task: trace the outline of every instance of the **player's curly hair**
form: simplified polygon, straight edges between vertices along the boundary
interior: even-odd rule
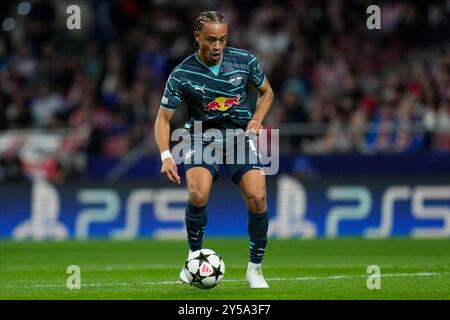
[[[201,12],[197,19],[195,21],[194,29],[195,31],[199,31],[203,28],[203,24],[206,23],[217,23],[221,24],[224,23],[228,23],[227,19],[225,17],[221,12],[215,11],[203,11],[205,12]]]

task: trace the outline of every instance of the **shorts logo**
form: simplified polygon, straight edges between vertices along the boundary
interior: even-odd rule
[[[206,105],[205,109],[210,111],[214,110],[225,111],[232,107],[234,106],[232,105],[239,105],[240,103],[240,95],[236,95],[238,96],[230,98],[223,97],[219,97],[212,101]]]
[[[231,76],[229,79],[229,84],[230,82],[233,86],[237,86],[242,82],[240,81],[244,78],[242,76],[238,75],[234,76]]]

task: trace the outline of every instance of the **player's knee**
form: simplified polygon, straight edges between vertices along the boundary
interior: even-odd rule
[[[191,191],[189,194],[189,201],[192,205],[197,207],[201,207],[206,205],[208,201],[208,196],[206,192],[199,191],[195,190],[197,191]]]
[[[258,213],[264,213],[267,209],[265,192],[261,191],[262,192],[253,192],[247,196],[247,200],[248,208],[251,212]]]

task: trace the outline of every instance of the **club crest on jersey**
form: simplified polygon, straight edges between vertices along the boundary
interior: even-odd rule
[[[234,75],[236,76],[231,76],[228,81],[234,86],[238,86],[241,82],[243,78],[243,77],[239,75]]]
[[[225,111],[231,108],[235,105],[239,105],[240,103],[240,94],[235,97],[228,98],[224,97],[219,97],[207,104],[205,107],[206,110],[214,110]]]

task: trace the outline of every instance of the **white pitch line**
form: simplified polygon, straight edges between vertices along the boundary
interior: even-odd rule
[[[367,278],[367,275],[335,275],[331,276],[315,276],[293,277],[284,277],[266,278],[267,281],[306,281],[329,280],[351,279],[358,278]],[[393,273],[381,274],[381,278],[390,277],[420,277],[441,276],[450,273],[446,272],[442,273],[434,272],[419,272],[417,273]],[[122,286],[134,286],[137,284],[132,282],[123,283],[117,282],[119,283],[88,283],[86,284],[82,283],[82,287]],[[139,285],[166,285],[181,284],[181,281],[160,281],[156,282],[140,282]],[[35,288],[42,287],[66,287],[62,285],[40,284],[31,286]],[[225,279],[221,282],[244,282],[247,280],[241,279]],[[11,285],[7,287],[18,287]]]
[[[136,270],[159,269],[179,269],[182,265],[180,264],[113,264],[108,266],[97,264],[88,264],[84,266],[81,266],[84,271],[106,271],[108,272],[120,270]],[[333,268],[361,268],[365,270],[367,266],[364,264],[309,264],[305,263],[296,265],[294,269],[319,268],[324,268],[328,269]],[[16,266],[12,267],[6,266],[2,266],[2,272],[15,272],[18,270],[29,270],[29,266]],[[293,269],[293,265],[275,265],[277,266],[265,265],[264,270],[284,268]],[[50,270],[55,271],[59,270],[59,266],[51,265],[40,265],[37,270]],[[226,264],[226,267],[235,269],[240,268],[244,269],[247,266],[243,264]],[[420,266],[409,265],[401,268],[405,269],[412,268],[416,269]],[[392,264],[388,265],[383,264],[382,268],[393,268],[397,266]],[[444,266],[440,266],[441,269],[450,270],[450,267]],[[420,267],[424,267],[422,264]]]

